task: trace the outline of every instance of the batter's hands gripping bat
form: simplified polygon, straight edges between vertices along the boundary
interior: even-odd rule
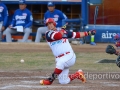
[[[91,30],[86,32],[88,32],[88,35],[95,35],[96,34],[96,30]]]
[[[60,28],[66,30],[66,28],[68,24],[67,22],[65,25]]]
[[[86,32],[88,32],[88,35],[95,35],[96,34],[96,30],[91,30]],[[60,28],[64,30],[66,31],[66,28],[68,24],[67,22],[65,25]]]
[[[64,26],[62,26],[60,31],[62,31],[63,35],[62,37],[65,38],[67,37],[66,32],[67,34],[66,29],[66,28],[68,24],[67,22]]]

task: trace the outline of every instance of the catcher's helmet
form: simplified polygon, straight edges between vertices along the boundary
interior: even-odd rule
[[[120,56],[118,56],[116,60],[116,64],[120,69]]]
[[[115,41],[120,40],[120,34],[119,33],[114,36],[114,40],[117,40]]]
[[[47,19],[46,20],[46,25],[49,23],[53,23],[54,26],[56,26],[56,23],[53,18],[49,18]]]
[[[116,47],[120,47],[120,41],[116,41],[115,44]]]
[[[120,47],[120,33],[116,34],[114,37],[115,45],[116,47]]]

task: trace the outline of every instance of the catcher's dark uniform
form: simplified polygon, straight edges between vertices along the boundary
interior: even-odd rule
[[[108,45],[106,49],[106,53],[110,54],[114,54],[118,56],[116,60],[116,64],[120,69],[120,53],[117,51],[116,50],[112,45]],[[120,33],[116,34],[114,37],[115,45],[117,48],[120,47]]]
[[[108,45],[106,49],[106,53],[110,54],[114,54],[118,56],[115,62],[116,62],[116,64],[120,69],[120,53],[117,51],[116,50],[112,45]]]

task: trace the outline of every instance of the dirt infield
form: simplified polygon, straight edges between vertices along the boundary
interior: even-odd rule
[[[45,86],[39,85],[39,80],[45,78],[46,73],[51,73],[51,71],[44,71],[44,69],[42,70],[33,70],[23,71],[19,70],[15,71],[13,70],[9,71],[0,70],[0,90],[57,90],[55,89],[60,90],[118,90],[120,87],[120,74],[119,72],[107,73],[106,72],[102,73],[97,73],[100,71],[96,71],[90,72],[91,73],[85,72],[85,74],[87,79],[87,83],[84,84],[80,82],[82,81],[76,80],[75,80],[69,84],[65,85],[60,85],[58,82],[58,80],[54,80],[56,81],[51,85],[49,86]],[[30,52],[34,53],[35,52],[52,52],[46,43],[41,43],[37,44],[33,43],[10,43],[0,43],[0,53],[9,53],[13,52],[18,53],[22,52],[26,53]],[[76,53],[79,52],[88,52],[93,53],[91,52],[98,53],[105,53],[105,49],[108,44],[97,44],[96,46],[92,46],[88,44],[83,44],[85,45],[72,45],[73,48]],[[74,72],[74,69],[73,71],[70,72]]]

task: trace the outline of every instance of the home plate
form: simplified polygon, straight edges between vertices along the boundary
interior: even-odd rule
[[[100,60],[95,63],[115,63],[116,60],[104,59]]]

